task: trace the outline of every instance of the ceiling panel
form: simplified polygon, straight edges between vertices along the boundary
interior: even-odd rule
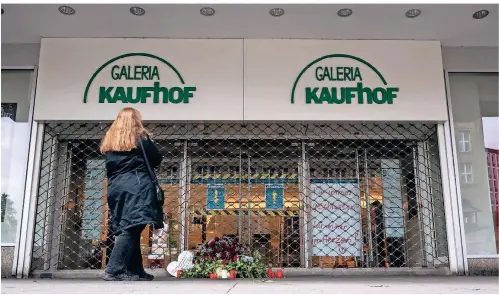
[[[211,5],[216,11],[215,15],[207,17],[200,14],[200,9],[206,5],[192,4],[157,4],[141,5],[146,11],[145,16],[134,16],[129,11],[130,5],[120,4],[93,4],[71,5],[77,11],[73,16],[61,15],[56,4],[2,4],[5,13],[1,16],[1,43],[36,43],[43,37],[133,37],[156,38],[299,38],[322,39],[387,39],[440,40],[444,46],[498,46],[498,5],[488,4],[440,4],[430,5],[382,4],[348,5],[354,12],[349,18],[342,18],[337,15],[337,11],[346,6],[334,4],[299,4],[277,5],[286,11],[282,17],[271,17],[268,11],[276,5],[251,4]],[[419,8],[423,12],[418,18],[410,19],[405,17],[405,12],[411,8]],[[490,15],[482,20],[473,19],[472,14],[481,9],[490,10]]]

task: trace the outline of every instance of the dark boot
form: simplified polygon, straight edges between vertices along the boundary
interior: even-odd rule
[[[117,275],[113,275],[106,273],[105,274],[102,280],[109,281],[139,281],[140,279],[141,278],[137,275],[132,274],[128,273],[125,273]]]

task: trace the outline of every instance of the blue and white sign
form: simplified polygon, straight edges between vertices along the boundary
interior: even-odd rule
[[[223,184],[208,184],[207,193],[207,209],[210,210],[220,210],[225,209],[225,185]]]
[[[278,210],[283,209],[284,205],[283,194],[284,196],[284,185],[282,184],[266,184],[265,191],[265,195],[266,209],[269,210]]]
[[[323,182],[318,181],[311,184],[311,201],[310,205],[312,222],[312,247],[313,256],[361,256],[362,242],[361,223],[360,189],[357,180],[350,180],[337,180],[333,181],[327,180]]]
[[[398,238],[403,238],[405,233],[404,226],[404,212],[401,191],[401,172],[399,160],[391,159],[381,159],[382,178],[383,184],[382,182],[384,204],[383,209],[385,222],[386,234],[387,237]]]

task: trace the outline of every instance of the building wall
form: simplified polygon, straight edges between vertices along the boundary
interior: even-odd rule
[[[3,44],[3,42],[1,46],[2,51],[1,62],[2,67],[33,66],[38,65],[39,56],[40,50],[40,43],[18,44]]]
[[[498,57],[499,47],[443,47],[442,50],[444,66],[444,69],[450,71],[486,71],[499,72]]]

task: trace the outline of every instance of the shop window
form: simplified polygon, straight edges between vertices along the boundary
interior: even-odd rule
[[[461,182],[467,184],[473,183],[473,169],[472,164],[468,163],[463,163],[459,165],[460,177]]]
[[[2,159],[1,164],[2,173],[1,186],[1,241],[2,245],[13,245],[16,239],[16,235],[22,209],[24,193],[28,155],[29,137],[29,114],[30,104],[31,82],[33,71],[29,70],[2,70],[1,77],[2,81],[1,98],[2,96],[1,111],[1,155]]]
[[[456,145],[461,196],[463,211],[466,246],[468,255],[495,255],[499,246],[499,220],[497,202],[498,191],[494,178],[497,178],[497,165],[494,161],[495,157],[499,152],[499,112],[498,73],[449,73],[449,79],[450,97],[451,101],[454,125],[453,127],[456,132]]]
[[[471,136],[469,131],[462,131],[458,132],[458,142],[459,152],[470,152],[471,150]]]

